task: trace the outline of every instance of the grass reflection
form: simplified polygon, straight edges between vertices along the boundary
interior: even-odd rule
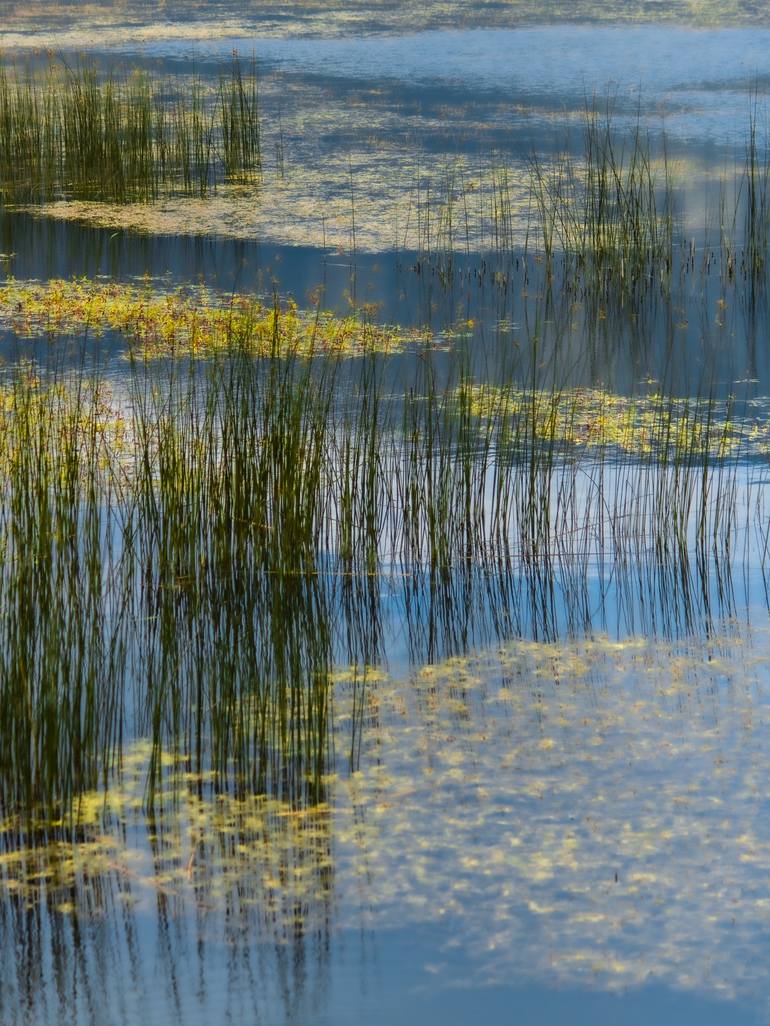
[[[351,660],[374,663],[383,658],[385,609],[405,624],[409,650],[419,659],[468,648],[482,634],[504,638],[514,632],[550,639],[618,617],[626,630],[642,615],[655,632],[686,631],[734,608],[732,570],[738,537],[745,537],[745,559],[763,575],[768,545],[764,487],[750,469],[766,457],[767,445],[753,418],[713,401],[684,403],[652,396],[635,407],[614,397],[517,385],[475,393],[462,366],[442,385],[428,356],[403,397],[386,390],[385,367],[374,357],[355,363],[328,356],[256,358],[237,344],[219,359],[128,364],[127,375],[109,386],[93,373],[17,366],[6,376],[0,409],[5,443],[0,469],[5,499],[0,511],[2,642],[0,787],[5,808],[67,819],[79,794],[109,777],[127,741],[140,735],[152,741],[147,797],[152,806],[165,754],[187,759],[191,773],[213,773],[218,787],[313,802],[329,763],[331,668],[340,650]],[[654,446],[639,425],[655,424]],[[602,426],[585,426],[602,409]]]
[[[533,981],[619,990],[654,980],[676,989],[745,1000],[762,988],[762,972],[746,954],[755,946],[770,913],[762,888],[767,842],[761,816],[765,718],[762,677],[768,656],[766,632],[748,637],[725,624],[704,653],[698,639],[662,644],[637,637],[560,643],[517,640],[419,668],[401,678],[370,668],[364,692],[351,686],[363,669],[337,670],[333,686],[334,736],[340,754],[312,804],[220,790],[213,775],[189,770],[187,760],[166,754],[159,769],[154,809],[145,810],[145,775],[154,750],[146,741],[126,746],[119,772],[107,788],[82,794],[71,822],[4,820],[0,842],[1,910],[9,931],[34,918],[52,921],[39,938],[68,959],[66,935],[107,914],[116,925],[118,948],[129,942],[117,924],[157,920],[176,934],[196,920],[207,943],[238,946],[245,931],[266,950],[309,946],[321,935],[333,946],[337,930],[435,925],[434,969],[441,981],[442,949],[458,935],[474,985]],[[351,771],[345,751],[352,721],[366,722],[358,768]],[[167,957],[183,977],[183,942],[170,941]],[[5,979],[14,957],[11,945],[2,950]]]

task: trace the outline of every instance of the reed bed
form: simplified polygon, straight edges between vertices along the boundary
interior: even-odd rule
[[[651,278],[670,273],[674,258],[675,188],[664,147],[660,161],[655,162],[649,141],[638,127],[629,139],[614,132],[610,115],[602,116],[594,109],[588,109],[585,118],[583,152],[577,161],[564,154],[549,168],[536,156],[532,159],[533,193],[538,211],[544,254],[549,263],[559,251],[588,286],[601,289],[613,278],[620,289],[636,288],[644,291]]]
[[[719,238],[712,246],[706,224],[699,244],[684,230],[681,214],[684,190],[664,137],[652,140],[640,123],[629,131],[620,128],[611,108],[586,107],[579,144],[569,139],[560,155],[533,154],[523,167],[493,154],[475,169],[458,160],[443,167],[418,168],[417,181],[403,185],[411,197],[403,240],[410,238],[418,253],[417,270],[426,265],[445,283],[450,282],[457,256],[479,254],[477,273],[485,273],[487,260],[494,259],[496,280],[508,285],[521,275],[525,288],[537,262],[543,261],[548,280],[576,295],[619,298],[628,305],[651,293],[669,290],[679,275],[719,271],[725,283],[742,276],[755,286],[766,277],[770,216],[770,161],[755,99],[747,121],[745,153],[734,169],[733,184],[722,188],[717,210]],[[94,67],[53,64],[35,76],[0,63],[0,198],[5,204],[32,206],[63,199],[103,207],[150,203],[167,196],[206,197],[222,182],[260,184],[263,167],[259,88],[255,65],[245,69],[236,57],[228,74],[213,82],[176,82],[125,68],[100,74]],[[355,194],[361,191],[351,170],[350,181],[337,185],[351,196],[350,235],[356,241]]]
[[[598,396],[539,386],[536,379],[480,392],[464,368],[440,385],[428,352],[421,373],[401,395],[389,388],[378,356],[351,363],[332,356],[256,358],[237,344],[208,361],[132,362],[111,390],[92,368],[54,372],[23,365],[7,372],[2,391],[3,434],[1,536],[0,802],[7,809],[39,809],[60,817],[80,792],[119,767],[125,738],[149,737],[153,754],[147,792],[150,802],[167,757],[219,787],[271,793],[292,801],[319,800],[328,763],[333,671],[337,660],[376,662],[382,655],[382,582],[395,586],[413,636],[435,643],[440,624],[448,639],[468,637],[469,598],[480,585],[498,632],[520,630],[546,637],[561,629],[588,629],[601,604],[665,610],[690,619],[731,601],[725,576],[747,529],[766,535],[762,489],[752,498],[741,466],[766,459],[766,445],[754,435],[755,422],[727,404],[656,399],[633,409],[607,397],[604,410],[622,410],[594,436],[582,426],[602,408]],[[632,447],[627,441],[642,414],[655,444]]]
[[[100,75],[94,67],[51,64],[41,76],[0,65],[0,195],[5,204],[36,203],[59,199],[97,200],[114,203],[147,202],[169,193],[204,197],[223,180],[255,179],[261,168],[259,99],[255,66],[245,73],[235,57],[229,76],[223,76],[213,89],[198,81],[178,87],[138,71]]]
[[[524,168],[494,156],[471,176],[460,163],[420,176],[412,191],[418,273],[430,273],[445,283],[452,282],[459,255],[479,254],[472,277],[490,277],[505,289],[538,285],[543,276],[548,286],[579,298],[616,301],[630,307],[654,295],[668,295],[683,278],[700,287],[714,273],[725,283],[747,282],[753,292],[766,286],[768,240],[770,236],[770,155],[766,138],[761,135],[759,109],[755,98],[747,118],[745,151],[730,172],[725,172],[703,226],[694,234],[684,225],[688,186],[663,134],[652,138],[639,121],[632,129],[620,128],[611,107],[586,106],[579,140],[568,138],[562,151],[552,154],[533,152]],[[718,221],[718,240],[712,237],[711,217]]]

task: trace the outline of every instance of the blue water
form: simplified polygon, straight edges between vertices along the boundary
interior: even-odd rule
[[[557,619],[544,631],[538,608],[516,622],[482,590],[448,598],[440,579],[422,587],[422,622],[408,624],[402,594],[384,589],[380,669],[392,679],[373,694],[357,759],[349,759],[348,720],[335,732],[339,792],[330,791],[329,857],[316,866],[316,835],[292,834],[285,846],[252,825],[201,835],[210,861],[193,866],[194,829],[185,824],[183,855],[158,855],[147,818],[103,828],[116,845],[105,862],[101,847],[66,894],[58,894],[55,869],[23,897],[8,883],[13,873],[0,854],[0,1021],[5,1026],[140,1026],[232,1023],[301,1026],[448,1024],[739,1026],[770,1022],[770,944],[767,729],[770,664],[761,544],[752,521],[743,534],[746,559],[733,581],[710,576],[707,594],[687,591],[693,582],[665,575],[649,548],[643,581],[619,565],[591,569],[584,611],[570,607],[569,581],[556,586]],[[743,147],[754,96],[763,133],[770,80],[770,29],[646,26],[553,25],[317,38],[248,36],[90,45],[99,60],[134,59],[174,74],[194,69],[215,77],[234,49],[259,61],[270,128],[285,115],[289,155],[299,164],[350,151],[376,169],[380,152],[403,157],[423,148],[428,162],[494,150],[523,165],[535,145],[576,144],[586,103],[613,106],[617,125],[667,133],[676,155],[698,166],[683,173],[684,189],[698,196]],[[388,320],[445,326],[478,318],[478,335],[499,333],[501,352],[519,345],[529,316],[545,364],[564,366],[564,383],[599,384],[631,394],[652,378],[676,393],[770,392],[766,307],[723,297],[713,281],[674,312],[662,300],[640,324],[629,310],[602,331],[575,327],[565,347],[540,296],[524,296],[522,279],[505,294],[478,280],[480,253],[466,253],[452,264],[449,289],[416,252],[336,256],[318,245],[210,236],[144,234],[5,213],[0,222],[9,271],[22,279],[101,273],[126,280],[147,273],[167,283],[204,280],[214,287],[307,296],[324,282],[327,306],[347,310],[353,283]],[[220,864],[236,850],[242,859],[232,890],[216,889]],[[590,673],[580,667],[582,636],[597,637]],[[493,666],[520,637],[535,647]],[[323,882],[322,890],[302,890],[307,865]],[[17,358],[21,342],[4,337],[3,356]],[[763,495],[767,478],[761,459],[751,469]],[[278,886],[260,861],[276,854]],[[618,638],[640,643],[633,657],[616,647]],[[266,896],[272,888],[286,898],[277,912]],[[416,358],[403,360],[402,378],[415,373]],[[469,663],[433,665],[470,654]],[[517,600],[529,578],[516,577]],[[48,909],[49,892],[63,907]]]

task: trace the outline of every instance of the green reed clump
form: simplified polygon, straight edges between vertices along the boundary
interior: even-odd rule
[[[261,166],[259,106],[258,97],[258,84],[255,65],[249,76],[243,76],[240,64],[236,61],[229,79],[220,78],[218,101],[220,114],[222,149],[222,162],[225,174],[231,178],[250,172],[258,171]]]
[[[324,609],[316,606],[308,583],[316,573],[319,530],[326,519],[325,508],[330,387],[306,365],[276,357],[262,367],[236,348],[229,358],[204,368],[194,364],[134,396],[132,434],[137,440],[135,476],[130,487],[135,510],[133,536],[142,569],[142,618],[151,626],[142,636],[142,660],[147,672],[146,726],[158,748],[181,741],[199,771],[207,760],[221,776],[230,773],[254,786],[298,789],[317,785],[324,770],[330,656]]]
[[[658,277],[662,269],[670,273],[673,259],[674,212],[673,205],[674,190],[665,147],[657,164],[648,140],[639,126],[628,139],[616,133],[609,114],[602,116],[594,108],[586,111],[583,152],[576,160],[565,154],[550,167],[537,157],[532,159],[532,184],[546,258],[551,263],[558,251],[575,265],[588,287],[605,289],[611,286],[631,291],[646,290],[651,280]]]
[[[459,639],[471,636],[473,575],[506,582],[501,622],[549,634],[565,615],[572,630],[592,624],[591,582],[600,566],[615,588],[635,589],[635,609],[675,593],[692,608],[708,605],[714,567],[729,565],[739,525],[738,461],[751,455],[750,426],[727,404],[652,396],[639,401],[541,382],[539,370],[494,386],[474,381],[467,363],[447,369],[426,353],[403,394],[388,383],[383,360],[281,356],[278,325],[274,352],[255,359],[241,337],[211,360],[132,362],[110,394],[97,374],[46,375],[28,368],[10,374],[0,394],[4,445],[0,462],[0,801],[5,807],[64,807],[118,763],[124,736],[151,740],[150,803],[169,762],[219,787],[274,793],[294,802],[319,798],[329,763],[333,668],[341,649],[358,659],[379,651],[384,578],[402,581],[404,607],[412,618]]]
[[[46,806],[58,796],[97,780],[98,769],[118,738],[123,692],[124,621],[121,595],[107,581],[111,573],[116,586],[120,568],[114,552],[110,522],[115,496],[106,468],[101,391],[87,382],[46,382],[23,366],[9,377],[0,394],[3,446],[0,462],[3,501],[0,507],[0,729],[3,738],[0,798],[5,805]]]
[[[220,181],[254,175],[261,169],[260,126],[256,68],[245,73],[235,58],[229,76],[221,78],[218,89],[210,95],[199,80],[182,89],[141,72],[101,75],[91,66],[71,68],[52,65],[36,78],[0,64],[0,195],[5,203],[38,202],[56,199],[94,200],[117,203],[150,201],[167,192],[204,196]]]
[[[744,208],[745,212],[744,243],[745,261],[747,274],[754,281],[765,274],[767,265],[768,243],[770,236],[770,156],[765,138],[764,148],[760,146],[758,135],[758,113],[755,100],[750,117],[744,170],[738,193],[740,201],[741,192],[745,190]]]

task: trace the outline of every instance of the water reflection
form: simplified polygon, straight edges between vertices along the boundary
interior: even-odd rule
[[[767,1009],[766,977],[755,956],[765,942],[770,908],[762,885],[768,862],[764,802],[768,632],[745,631],[727,622],[706,648],[696,639],[667,644],[637,638],[561,643],[511,642],[395,676],[371,669],[360,691],[361,672],[338,671],[333,698],[336,765],[324,780],[324,802],[306,807],[263,797],[237,796],[168,756],[153,813],[144,812],[147,745],[128,747],[119,774],[106,791],[83,795],[74,823],[26,825],[5,821],[2,835],[3,931],[17,943],[2,945],[4,1021],[54,1022],[65,1008],[69,1021],[135,1022],[138,1014],[201,1022],[225,987],[235,1008],[258,1009],[271,1020],[303,1021],[311,999],[329,1016],[342,1000],[337,989],[349,959],[366,978],[367,946],[388,945],[388,929],[414,928],[423,977],[433,988],[544,985],[619,992],[651,984]],[[353,773],[347,757],[353,722],[360,717],[365,729]]]
[[[358,311],[386,322],[429,328],[430,346],[408,345],[385,366],[345,365],[331,421],[296,398],[315,394],[317,378],[222,377],[224,392],[186,391],[212,369],[163,368],[133,386],[145,412],[144,489],[131,490],[142,465],[119,455],[104,493],[101,461],[132,383],[126,362],[109,364],[116,406],[88,405],[40,416],[38,371],[125,353],[125,337],[47,340],[5,321],[4,357],[39,357],[27,391],[3,392],[4,456],[52,468],[49,479],[18,475],[2,508],[1,621],[4,701],[0,838],[0,1019],[8,1025],[269,1022],[509,1021],[519,1011],[530,1021],[767,1022],[770,840],[767,824],[768,608],[766,278],[747,273],[722,230],[720,203],[741,186],[719,180],[742,159],[752,89],[762,102],[769,78],[766,16],[752,4],[669,3],[659,17],[751,25],[751,29],[537,26],[533,20],[647,18],[645,4],[517,4],[515,32],[506,5],[373,3],[353,12],[315,3],[244,12],[229,5],[164,5],[164,29],[133,5],[87,6],[18,9],[0,36],[26,60],[30,45],[85,48],[105,66],[126,56],[162,74],[187,76],[190,56],[213,78],[232,47],[256,52],[264,71],[265,177],[259,197],[224,187],[210,202],[0,212],[1,269],[22,279],[104,275],[125,282],[149,276],[159,291],[188,283]],[[585,97],[593,92],[614,102],[617,127],[668,134],[679,179],[672,264],[629,289],[589,290],[564,261],[546,267],[528,237],[531,154],[581,153]],[[506,418],[530,383],[531,435],[485,434],[491,405]],[[686,438],[685,462],[663,459],[655,424]],[[26,394],[36,445],[9,418]],[[548,449],[538,409],[549,393],[557,399]],[[307,449],[287,445],[289,424],[310,425]],[[217,422],[221,395],[237,396],[235,420]],[[671,396],[668,419],[648,416],[660,393]],[[209,458],[226,441],[234,473]],[[76,499],[50,509],[47,490]],[[393,37],[349,37],[361,26]]]

